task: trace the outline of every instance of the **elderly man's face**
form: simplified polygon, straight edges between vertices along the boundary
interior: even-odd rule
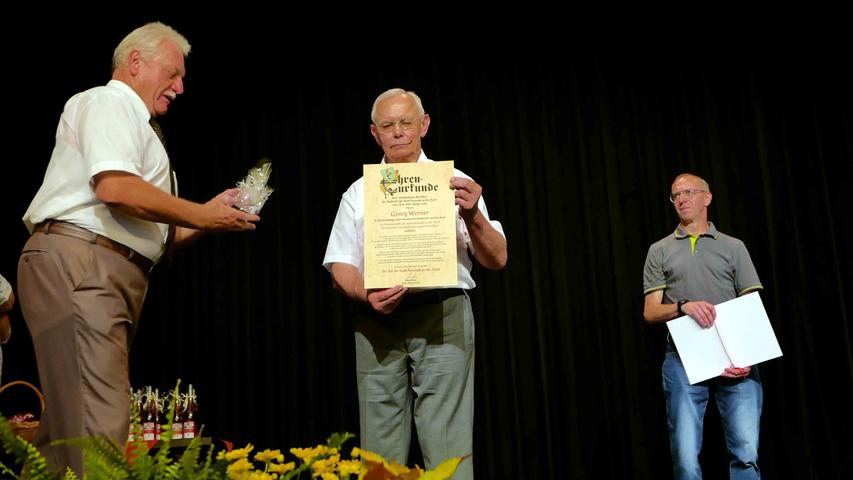
[[[150,60],[142,60],[140,72],[142,82],[139,93],[153,117],[165,114],[171,102],[184,91],[183,78],[185,74],[185,65],[183,55],[177,45],[170,41],[163,41],[158,56]]]
[[[375,123],[371,125],[371,132],[377,142],[383,150],[388,163],[394,163],[417,162],[421,149],[421,138],[426,135],[429,124],[429,115],[420,115],[415,100],[409,95],[401,94],[385,100],[379,103],[376,108],[376,118]]]

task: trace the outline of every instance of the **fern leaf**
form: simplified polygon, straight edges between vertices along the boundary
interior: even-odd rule
[[[121,480],[129,477],[128,467],[125,452],[113,439],[102,437],[85,437],[59,440],[54,443],[68,445],[80,448],[83,452],[84,458],[84,465],[88,478],[107,478]]]

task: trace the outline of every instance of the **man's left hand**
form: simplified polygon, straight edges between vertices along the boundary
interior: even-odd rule
[[[454,189],[455,193],[455,204],[461,206],[460,213],[464,218],[471,219],[479,212],[478,203],[482,193],[482,187],[471,179],[460,177],[452,177],[450,183],[450,188]]]
[[[752,367],[747,367],[741,368],[735,367],[727,367],[722,374],[722,376],[730,378],[743,378],[747,377],[750,373]]]

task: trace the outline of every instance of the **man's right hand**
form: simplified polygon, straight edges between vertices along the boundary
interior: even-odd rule
[[[400,285],[387,289],[369,289],[366,293],[366,301],[374,311],[386,315],[391,314],[400,304],[403,298],[407,292],[407,288]]]
[[[693,318],[695,322],[704,328],[710,328],[714,323],[716,315],[715,307],[711,303],[704,301],[690,301],[682,305],[681,310],[686,314]]]
[[[234,231],[253,230],[257,227],[253,222],[258,222],[261,218],[257,215],[247,213],[232,207],[236,200],[236,196],[239,189],[233,188],[224,191],[206,203],[205,208],[210,217],[205,230],[212,231]]]

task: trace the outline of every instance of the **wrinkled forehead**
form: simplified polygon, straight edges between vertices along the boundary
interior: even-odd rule
[[[414,99],[408,95],[399,95],[380,102],[377,106],[376,116],[377,120],[382,119],[398,119],[403,118],[416,119],[417,115],[417,105]]]

